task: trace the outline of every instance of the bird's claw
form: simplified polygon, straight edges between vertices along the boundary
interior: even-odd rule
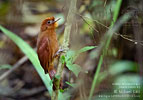
[[[65,52],[65,50],[63,49],[59,49],[54,56],[55,57],[59,56],[61,53]]]

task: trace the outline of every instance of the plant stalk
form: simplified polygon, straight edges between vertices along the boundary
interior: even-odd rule
[[[64,40],[62,45],[61,48],[62,49],[66,52],[64,54],[63,52],[60,56],[61,59],[61,56],[65,56],[66,53],[69,48],[68,49],[69,43],[69,38],[71,33],[72,23],[74,19],[75,14],[72,12],[76,12],[76,4],[77,0],[68,0],[70,1],[70,5],[68,13],[67,18],[65,25],[64,36]],[[59,76],[59,78],[57,78],[55,77],[53,84],[56,88],[53,92],[52,97],[52,99],[50,100],[58,100],[59,91],[61,76],[62,78],[62,74],[64,67],[64,63],[60,61],[59,62],[57,70],[56,76]]]
[[[89,97],[88,100],[91,100],[92,97],[94,92],[97,81],[98,76],[100,72],[101,66],[103,62],[103,59],[107,51],[111,41],[113,34],[113,32],[111,32],[110,34],[109,32],[109,36],[107,33],[108,37],[108,38],[105,44],[105,48],[104,46],[103,51],[99,58],[99,62],[97,66],[97,69],[94,76],[94,81],[93,79],[92,85],[90,91]],[[118,0],[116,4],[117,5],[114,11],[113,17],[113,21],[111,22],[110,29],[112,29],[114,25],[117,20],[117,19],[119,12],[122,1],[123,0]]]

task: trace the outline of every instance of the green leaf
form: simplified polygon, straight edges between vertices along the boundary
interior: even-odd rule
[[[63,65],[65,62],[65,56],[63,54],[60,58],[60,60],[62,63]]]
[[[63,93],[60,91],[59,90],[58,100],[69,100],[70,96],[71,97],[70,93],[67,92]]]
[[[81,71],[81,67],[79,65],[75,64],[66,64],[67,68],[74,73],[77,78],[79,73]]]
[[[65,83],[74,88],[78,85],[77,84],[66,82]]]
[[[60,79],[60,75],[55,75],[56,80],[57,79]]]
[[[114,64],[110,66],[112,67],[109,68],[109,73],[113,75],[119,74],[126,71],[137,71],[138,65],[136,63],[129,61],[119,61]]]
[[[98,46],[88,46],[81,48],[78,52],[78,54],[85,52],[89,50],[91,50],[97,47]]]
[[[75,55],[73,57],[73,63],[80,54],[93,49],[97,47],[98,46],[87,46],[82,48],[76,52],[75,51]]]
[[[61,91],[59,92],[64,93],[64,90],[62,89],[59,90]]]
[[[95,46],[87,46],[85,47],[84,47],[76,52],[71,50],[70,50],[67,52],[65,57],[66,65],[70,71],[72,71],[76,76],[76,78],[81,70],[81,67],[79,65],[75,64],[73,64],[73,63],[79,55],[81,53],[85,52],[89,50],[91,50],[97,47]]]
[[[75,51],[70,50],[68,51],[67,52],[65,58],[66,63],[71,63],[72,64],[73,63],[73,59],[75,55]]]
[[[98,46],[87,46],[80,49],[81,50],[75,51],[69,50],[66,54],[66,55],[65,59],[66,63],[71,63],[72,64],[76,59],[78,57],[80,53],[87,52],[85,51],[91,50],[97,47]]]
[[[29,59],[40,76],[44,83],[46,87],[49,91],[50,94],[52,94],[52,85],[50,85],[50,82],[51,80],[48,74],[45,75],[45,74],[42,68],[38,59],[38,57],[35,51],[23,40],[14,33],[8,30],[0,25],[0,30],[12,40],[21,50]]]
[[[12,66],[8,64],[5,64],[0,66],[0,70],[3,69],[8,69],[12,68]]]

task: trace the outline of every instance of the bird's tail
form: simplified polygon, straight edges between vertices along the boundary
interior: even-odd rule
[[[51,81],[53,78],[54,80],[54,82],[56,78],[54,79],[54,78],[56,74],[56,71],[53,66],[50,66],[48,69],[49,77],[50,75]],[[62,83],[62,78],[60,81],[60,88],[62,89],[63,84]],[[53,86],[53,90],[56,90],[56,87],[54,83]]]
[[[56,71],[53,66],[49,66],[48,71],[49,75],[51,79],[51,80],[55,77]]]

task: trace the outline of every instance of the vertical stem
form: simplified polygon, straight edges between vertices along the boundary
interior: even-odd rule
[[[91,88],[89,98],[88,100],[92,100],[91,99],[93,95],[96,83],[100,70],[103,60],[103,55],[101,55],[99,61],[96,72],[94,76],[94,78]]]
[[[105,44],[105,48],[104,46],[103,51],[101,55],[100,56],[99,61],[96,72],[95,73],[93,82],[91,88],[88,100],[91,100],[92,97],[94,92],[95,86],[96,85],[98,76],[100,72],[101,66],[103,62],[103,59],[105,55],[111,41],[113,34],[113,32],[112,32],[108,34],[110,35],[109,36]],[[117,19],[119,12],[122,1],[123,0],[118,0],[116,4],[116,8],[115,8],[113,17],[113,21],[111,22],[110,29],[112,29]]]
[[[68,50],[69,42],[70,32],[71,34],[72,23],[74,19],[75,14],[72,12],[76,12],[76,4],[77,0],[69,0],[70,2],[69,13],[68,11],[67,19],[65,25],[64,36],[64,40],[62,46],[61,50],[62,49],[64,49],[66,52]],[[56,88],[53,92],[52,96],[52,100],[58,100],[58,96],[59,92],[58,94],[59,90],[60,82],[62,74],[64,67],[64,63],[63,63],[59,61],[59,62],[56,75],[57,76],[59,76],[61,77],[57,79],[55,76],[55,78],[53,84],[55,87]],[[65,56],[65,53],[64,53],[60,56]]]

